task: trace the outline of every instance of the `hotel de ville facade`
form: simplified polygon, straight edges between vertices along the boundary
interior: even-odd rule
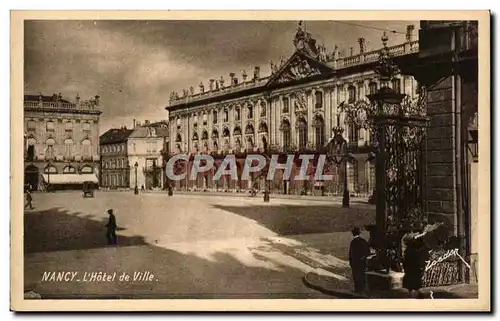
[[[216,168],[210,172],[201,174],[197,179],[172,182],[174,189],[227,191],[238,192],[264,188],[263,178],[252,177],[248,180],[224,178],[215,182],[212,178],[225,155],[236,154],[239,175],[241,175],[247,154],[271,153],[292,154],[325,154],[325,146],[332,135],[332,129],[341,130],[349,148],[346,166],[332,166],[330,173],[334,176],[332,181],[293,181],[293,170],[290,181],[283,180],[283,172],[277,170],[275,178],[270,187],[273,193],[295,194],[342,195],[345,178],[351,196],[370,197],[375,187],[375,165],[373,161],[370,130],[359,125],[358,119],[367,116],[355,111],[364,109],[359,107],[370,103],[366,95],[375,94],[382,84],[373,69],[379,58],[379,50],[365,52],[365,39],[358,39],[358,50],[351,49],[349,54],[343,54],[337,46],[328,52],[325,46],[317,44],[312,35],[300,24],[293,40],[294,51],[289,58],[278,63],[271,63],[271,75],[261,76],[259,66],[255,66],[252,75],[242,74],[240,78],[232,72],[226,81],[223,76],[211,79],[207,85],[200,83],[196,93],[193,85],[181,93],[171,92],[169,107],[170,155],[181,153],[196,154],[211,154],[215,159]],[[413,39],[414,25],[407,27],[406,42],[387,48],[399,65],[418,54],[418,41]],[[412,76],[400,75],[391,81],[389,87],[405,95],[408,102],[418,100],[418,84]],[[387,46],[387,36],[383,35],[380,47]],[[300,160],[294,166],[294,171],[299,171]],[[310,174],[314,173],[314,160],[311,164]],[[280,163],[286,163],[285,156]]]

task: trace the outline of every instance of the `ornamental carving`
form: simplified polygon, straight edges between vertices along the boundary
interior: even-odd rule
[[[310,66],[309,62],[305,59],[304,59],[299,56],[297,56],[290,61],[288,66],[279,75],[276,80],[276,82],[281,83],[285,83],[291,81],[298,80],[320,74],[322,73],[316,68]]]
[[[302,91],[303,92],[297,92],[293,94],[294,102],[294,109],[296,113],[307,111],[307,95],[306,93]]]

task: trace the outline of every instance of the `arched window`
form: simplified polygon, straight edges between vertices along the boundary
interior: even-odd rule
[[[254,148],[254,142],[252,137],[248,137],[247,140],[247,148],[251,150]]]
[[[369,94],[372,95],[376,93],[377,93],[378,88],[377,83],[373,82],[372,81],[369,85]]]
[[[193,141],[197,141],[198,140],[198,136],[197,132],[194,132],[193,135],[192,139]]]
[[[182,142],[182,139],[180,134],[177,134],[176,138],[176,142]]]
[[[291,145],[291,128],[290,123],[286,120],[284,120],[281,125],[281,129],[283,137],[283,147],[284,149],[288,149]]]
[[[258,131],[260,132],[258,133],[266,133],[268,132],[268,128],[266,123],[265,122],[261,122],[259,125]]]
[[[53,166],[53,165],[49,165],[45,167],[44,172],[46,174],[50,173],[51,174],[57,174],[58,172],[56,168],[56,167]]]
[[[197,124],[198,122],[198,116],[196,113],[193,117],[193,124]]]
[[[315,136],[316,148],[319,149],[323,147],[325,142],[324,134],[325,130],[325,124],[323,118],[319,116],[318,115],[315,119],[314,125],[315,129]]]
[[[68,158],[72,156],[73,146],[73,140],[71,139],[66,139],[64,142],[64,155],[67,159]]]
[[[245,134],[248,135],[253,135],[254,133],[254,128],[252,124],[248,124],[245,129]]]
[[[267,113],[266,104],[265,102],[261,102],[260,107],[261,107],[260,112],[260,117],[266,117]]]
[[[27,160],[29,161],[33,161],[35,156],[35,151],[36,139],[32,137],[27,139]]]
[[[228,109],[224,109],[224,120],[222,121],[227,122],[229,121],[229,113]]]
[[[401,80],[396,78],[391,81],[392,85],[392,89],[397,93],[401,93]]]
[[[218,130],[217,129],[213,129],[212,132],[212,136],[211,134],[212,139],[217,139],[219,136]]]
[[[315,104],[316,108],[322,108],[323,106],[323,93],[320,91],[316,91],[315,94]]]
[[[283,113],[289,113],[289,98],[287,97],[283,97],[282,101],[283,103]]]
[[[45,155],[49,157],[54,157],[55,155],[54,147],[55,143],[55,140],[53,139],[47,139],[46,142],[46,146],[47,144]]]
[[[176,123],[177,129],[180,129],[181,127],[181,119],[179,118],[177,118]]]
[[[63,174],[75,174],[76,172],[75,168],[72,166],[67,166],[63,168]]]
[[[85,121],[82,125],[82,129],[85,133],[86,132],[90,131],[90,123],[86,122]]]
[[[352,85],[348,87],[348,103],[354,103],[356,100],[356,87]]]
[[[224,128],[223,133],[223,137],[230,137],[230,132],[228,128],[226,128],[228,127]]]
[[[299,148],[302,149],[306,147],[308,140],[307,123],[305,119],[304,118],[300,118],[298,121],[297,125],[299,138],[298,140],[299,142]]]
[[[91,173],[89,174],[93,173],[93,168],[90,166],[86,165],[84,166],[80,169],[80,173]]]
[[[203,125],[207,125],[208,120],[208,116],[207,113],[203,113]]]
[[[86,139],[82,141],[82,156],[85,158],[89,158],[92,156],[91,149],[91,141],[87,139]]]
[[[205,130],[203,130],[202,135],[202,139],[204,140],[208,140],[208,132]]]
[[[236,126],[234,129],[233,134],[234,136],[241,135],[241,130],[239,126]]]

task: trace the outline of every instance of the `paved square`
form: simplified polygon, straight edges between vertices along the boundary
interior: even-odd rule
[[[83,198],[80,192],[36,193],[34,197],[35,210],[25,212],[25,287],[36,291],[46,298],[108,297],[113,298],[267,298],[320,298],[326,296],[308,288],[301,282],[304,274],[312,271],[337,278],[341,287],[350,287],[350,273],[346,259],[352,225],[362,226],[374,222],[374,207],[353,205],[351,209],[344,209],[336,202],[272,198],[270,203],[263,203],[261,198],[196,195],[175,195],[171,197],[157,193],[135,195],[131,192],[103,192],[97,191],[94,198]],[[108,208],[114,208],[118,225],[118,246],[106,246],[105,229]],[[58,282],[42,281],[43,274],[52,271],[78,272],[72,282]],[[114,280],[107,282],[87,282],[91,272],[118,273]],[[154,277],[146,281],[118,280],[124,272],[132,277],[136,272],[148,272]]]

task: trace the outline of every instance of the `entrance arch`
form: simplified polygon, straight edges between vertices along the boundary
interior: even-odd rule
[[[38,167],[37,167],[33,165],[28,165],[30,166],[27,166],[24,172],[24,184],[27,185],[31,185],[31,189],[33,190],[37,190],[38,189],[39,179],[39,175],[40,175]]]

